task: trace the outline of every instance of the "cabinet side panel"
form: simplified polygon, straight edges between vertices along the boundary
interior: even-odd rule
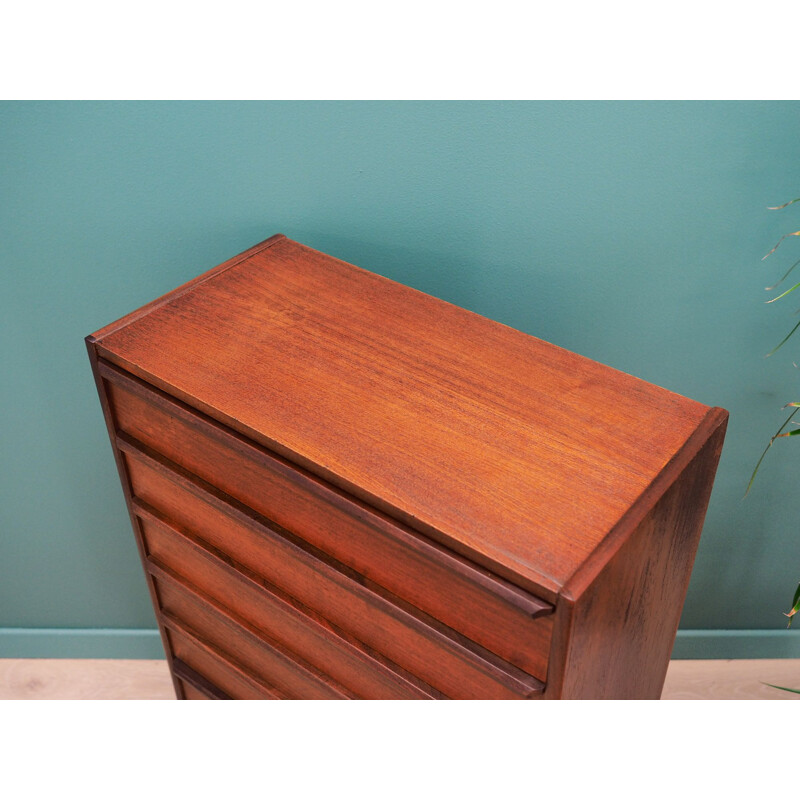
[[[555,627],[564,629],[556,638],[563,647],[553,685],[548,687],[548,695],[569,699],[659,699],[676,634],[725,432],[726,418],[722,420],[686,467],[608,561],[593,582],[574,599],[566,598]]]
[[[146,568],[146,552],[139,521],[134,513],[131,501],[132,495],[130,480],[123,458],[116,445],[116,427],[113,410],[104,381],[98,370],[98,359],[94,337],[89,335],[86,339],[87,349],[103,413],[106,423],[110,441],[132,526],[153,607],[158,612],[160,606],[154,582]],[[159,630],[176,693],[177,699],[185,699],[182,682],[175,675],[172,652],[166,631],[157,613]]]

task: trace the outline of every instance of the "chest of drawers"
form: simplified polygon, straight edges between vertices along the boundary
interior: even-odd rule
[[[356,698],[388,699],[659,698],[724,435],[727,415],[298,244],[279,234],[86,338],[105,418],[178,697],[187,699]]]

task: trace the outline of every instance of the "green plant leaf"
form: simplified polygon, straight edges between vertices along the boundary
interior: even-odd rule
[[[787,295],[799,287],[800,287],[800,283],[793,285],[792,287],[776,297],[769,300],[765,303],[772,303],[778,300]]]
[[[762,261],[766,259],[770,255],[775,252],[775,251],[783,241],[785,239],[791,236],[800,236],[800,231],[797,231],[786,234],[782,236],[774,247],[762,258]]]
[[[765,291],[772,291],[783,282],[800,262],[799,258],[789,269],[777,283],[772,286],[765,287]]]
[[[793,620],[794,615],[800,611],[800,584],[799,584],[793,598],[791,611],[787,614],[788,620],[787,628],[790,628]]]
[[[770,357],[782,347],[785,343],[800,326],[800,322],[798,322],[785,338],[771,351],[767,353],[765,357]]]
[[[763,684],[772,688],[775,688],[779,690],[800,694],[800,689],[795,689],[786,687],[778,686],[773,684],[762,682]]]
[[[797,407],[789,416],[775,434],[771,438],[765,449],[761,455],[753,471],[745,493],[745,497],[749,493],[761,464],[764,458],[776,439],[789,424],[795,415],[800,411],[800,407]]]
[[[767,207],[769,211],[770,210],[779,210],[787,207],[797,202],[800,202],[800,198],[798,198],[776,207]]]

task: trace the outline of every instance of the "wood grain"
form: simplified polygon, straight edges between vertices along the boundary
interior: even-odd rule
[[[372,699],[439,699],[444,696],[312,611],[273,587],[270,591],[262,584],[221,560],[198,560],[198,555],[210,556],[201,545],[196,550],[175,548],[175,540],[169,536],[163,544],[184,558],[179,573],[152,557],[148,563],[148,570],[156,581],[166,581],[197,602],[214,607],[263,641],[275,643],[361,697]],[[174,611],[171,595],[165,593],[163,611]],[[241,642],[232,642],[226,646],[235,651],[241,650]],[[199,569],[202,576],[198,582],[195,571]]]
[[[293,653],[288,652],[280,643],[238,622],[225,611],[187,587],[172,574],[160,571],[155,578],[163,619],[176,621],[202,638],[215,650],[234,663],[241,664],[243,668],[258,679],[275,688],[278,693],[287,698],[300,699],[340,699],[351,698],[356,696]]]
[[[381,586],[541,680],[546,677],[552,622],[552,606],[361,504],[227,431],[101,364],[100,368],[115,410],[117,426],[131,444],[163,478],[144,472],[147,481],[137,489],[140,498],[169,513],[171,518],[222,549],[240,547],[238,559],[245,564],[261,563],[274,576],[292,565],[291,552],[308,543],[359,573],[359,580]],[[248,558],[240,554],[247,538],[253,541]],[[301,600],[295,585],[282,587]],[[270,541],[284,554],[269,554]],[[150,457],[143,456],[141,443],[152,450]],[[243,502],[245,509],[234,508],[232,499]],[[255,538],[246,529],[255,526],[260,530]],[[222,501],[218,489],[228,496]]]
[[[555,697],[577,699],[659,699],[679,620],[725,431],[726,417],[720,415],[710,436],[698,437],[701,445],[688,465],[678,473],[672,484],[661,496],[644,519],[636,522],[619,543],[616,551],[607,554],[602,570],[589,581],[582,575],[567,592],[558,609],[554,635],[553,666],[547,692]]]
[[[185,699],[190,700],[224,699],[217,697],[210,697],[207,693],[200,689],[196,688],[195,684],[179,679],[178,682],[183,693]]]
[[[203,677],[208,684],[228,697],[245,700],[264,700],[285,699],[284,696],[245,669],[230,661],[217,650],[176,620],[162,614],[161,622],[166,626],[171,651],[175,658]],[[180,669],[175,673],[180,675]]]
[[[550,600],[681,448],[709,408],[283,238],[97,339],[98,354],[420,531]]]
[[[314,587],[319,594],[310,609],[319,608],[322,596],[326,599],[325,614],[331,622],[450,697],[465,699],[510,699],[541,693],[541,682],[495,657],[432,620],[413,615],[401,607],[345,581],[321,567]],[[282,594],[262,576],[227,558],[214,548],[148,514],[141,519],[149,557],[158,567],[167,567],[236,615],[275,637],[278,633],[274,619]]]
[[[376,698],[656,698],[660,695],[724,436],[727,411],[710,408],[276,236],[86,339],[117,464],[179,698],[353,697]]]
[[[213,684],[204,676],[197,672],[179,658],[173,657],[171,670],[174,678],[178,685],[178,699],[229,700],[233,698]]]

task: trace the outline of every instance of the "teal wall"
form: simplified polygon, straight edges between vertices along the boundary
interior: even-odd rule
[[[277,231],[312,246],[708,404],[720,405],[732,412],[728,435],[684,613],[679,655],[800,655],[800,648],[781,615],[800,576],[799,491],[800,447],[786,441],[770,457],[751,496],[741,499],[750,471],[765,442],[782,420],[782,404],[799,396],[792,346],[767,361],[762,356],[789,330],[798,302],[765,306],[763,288],[800,254],[800,240],[788,240],[767,263],[759,260],[783,232],[800,228],[800,211],[767,212],[764,208],[800,195],[800,104],[795,102],[255,103],[0,103],[0,227],[2,380],[0,384],[0,655],[145,655],[159,651],[154,624],[83,343],[83,336]],[[582,423],[590,436],[592,408]]]

